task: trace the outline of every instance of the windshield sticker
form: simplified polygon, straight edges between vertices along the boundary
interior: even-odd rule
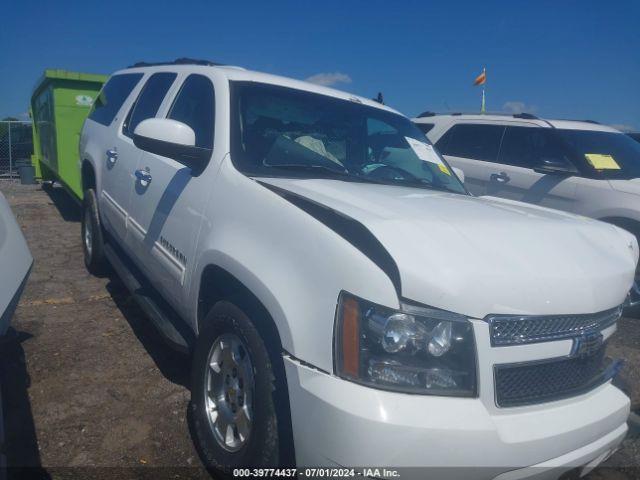
[[[406,141],[420,160],[436,164],[441,172],[448,175],[452,175],[449,170],[435,151],[431,145],[409,137],[405,137]]]
[[[605,154],[585,154],[586,158],[593,167],[598,170],[618,170],[622,168],[619,165],[611,155]]]

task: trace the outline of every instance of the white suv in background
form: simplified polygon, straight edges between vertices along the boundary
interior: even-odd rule
[[[640,238],[640,144],[616,129],[590,121],[545,120],[529,114],[502,115],[458,114],[436,114],[426,112],[413,120],[451,165],[464,171],[465,184],[471,193],[478,196],[486,195],[521,201],[572,212],[608,222],[624,228]]]
[[[87,268],[98,272],[108,260],[159,329],[174,345],[192,353],[192,409],[196,436],[206,464],[221,469],[258,466],[403,467],[401,478],[555,478],[572,467],[584,473],[609,456],[626,435],[630,400],[610,382],[621,364],[605,355],[606,340],[613,334],[638,261],[638,244],[632,235],[614,226],[507,200],[474,198],[409,119],[374,101],[312,84],[237,68],[204,64],[139,65],[114,73],[105,85],[81,132],[80,153],[84,192],[83,241]],[[309,470],[304,476],[381,476],[373,470]]]

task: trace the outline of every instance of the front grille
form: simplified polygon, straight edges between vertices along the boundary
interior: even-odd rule
[[[528,316],[500,315],[495,315],[485,318],[489,322],[491,342],[492,346],[522,345],[523,344],[574,338],[588,331],[600,331],[614,324],[622,314],[622,306],[609,310],[593,314],[571,315]]]
[[[571,358],[565,358],[518,364],[495,365],[494,370],[496,397],[496,401],[499,407],[509,407],[526,405],[556,400],[580,394],[592,389],[613,377],[621,367],[621,362],[612,360],[605,356],[604,345],[591,356]]]

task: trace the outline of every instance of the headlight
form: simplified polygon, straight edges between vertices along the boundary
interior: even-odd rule
[[[377,388],[413,393],[456,396],[476,396],[476,352],[472,324],[463,316],[441,310],[405,305],[398,311],[372,303],[343,292],[338,303],[335,337],[335,366],[336,374],[346,379]]]

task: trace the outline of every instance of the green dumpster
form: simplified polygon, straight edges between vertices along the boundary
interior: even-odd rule
[[[78,147],[80,131],[94,101],[108,76],[95,74],[88,74],[55,69],[47,69],[35,88],[31,98],[30,110],[32,117],[34,154],[31,161],[35,167],[37,177],[46,180],[60,182],[76,199],[82,199],[81,177],[78,165]]]

